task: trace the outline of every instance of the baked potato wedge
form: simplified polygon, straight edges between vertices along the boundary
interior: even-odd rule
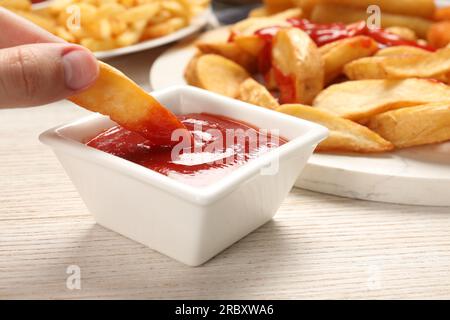
[[[354,61],[345,66],[345,73],[351,80],[374,79],[401,79],[412,78],[435,79],[444,82],[448,82],[450,73],[450,48],[444,48],[433,53],[413,55],[414,54],[395,56],[395,55],[371,57]]]
[[[444,101],[450,101],[450,87],[436,81],[421,79],[408,79],[404,80],[369,80],[349,81],[333,85],[327,88],[320,93],[315,100],[313,105],[317,108],[329,111],[341,117],[356,121],[362,120],[390,110],[430,103]]]
[[[220,94],[237,99],[239,93],[240,84],[250,77],[249,73],[241,66],[234,62],[219,55],[211,54],[207,54],[193,58],[186,71],[185,77],[189,84]]]
[[[275,77],[280,93],[280,101],[283,103],[298,103],[311,104],[313,100],[324,87],[324,64],[319,51],[316,45],[306,33],[299,29],[293,28],[281,29],[275,36],[273,41],[272,56],[272,65],[275,71]]]
[[[327,111],[308,106],[296,104],[290,105],[283,105],[277,109],[277,111],[319,124],[327,127],[330,131],[329,137],[320,144],[316,150],[319,152],[344,152],[371,153],[386,152],[394,149],[394,145],[366,127],[349,120],[338,117]]]
[[[391,47],[383,48],[376,53],[375,56],[393,56],[412,55],[427,55],[431,54],[431,52],[417,47],[409,46],[393,46]]]
[[[360,58],[372,56],[374,54],[378,51],[378,45],[376,41],[369,37],[363,36],[359,36],[351,38],[340,40],[325,46],[319,49],[322,54],[323,62],[324,60],[325,76],[325,85],[331,82],[343,73],[344,66],[349,63]]]
[[[262,85],[252,78],[249,78],[243,82],[240,86],[238,99],[245,102],[266,108],[271,109],[275,109],[279,107],[279,103],[266,88],[266,87]]]
[[[220,55],[235,62],[240,65],[244,68],[251,73],[256,72],[257,68],[257,58],[253,55],[244,50],[237,44],[233,42],[200,42],[196,44],[200,51],[205,54],[215,54]]]
[[[450,101],[448,102],[442,102],[389,111],[375,116],[369,122],[369,127],[386,139],[390,141],[398,148],[403,148],[428,144],[438,143],[450,140]]]

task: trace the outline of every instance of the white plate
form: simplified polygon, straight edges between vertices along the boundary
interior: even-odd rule
[[[307,166],[296,183],[297,187],[319,192],[358,199],[401,204],[436,206],[450,206],[450,143],[433,146],[429,146],[404,150],[380,155],[349,155],[315,154],[311,157]],[[183,74],[186,66],[196,51],[190,40],[183,42],[167,51],[156,60],[150,72],[150,84],[154,90],[160,90],[172,85],[186,84]],[[205,34],[203,38],[226,39],[227,34],[223,28]]]
[[[210,7],[193,19],[190,25],[173,33],[166,36],[154,39],[141,42],[134,45],[116,49],[105,51],[99,51],[94,53],[98,59],[106,59],[138,52],[154,48],[180,40],[188,36],[193,34],[198,31],[208,23],[210,19],[213,14]],[[33,7],[34,9],[38,9],[47,7],[51,1],[46,1],[46,2],[34,4]]]

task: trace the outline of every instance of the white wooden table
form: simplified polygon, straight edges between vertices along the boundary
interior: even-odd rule
[[[435,208],[400,206],[351,200],[299,190],[294,190],[283,204],[275,219],[239,242],[200,268],[190,268],[106,229],[96,225],[68,178],[50,150],[39,143],[37,136],[46,129],[83,116],[87,112],[73,106],[51,105],[32,109],[0,110],[0,298],[137,298],[237,299],[362,298],[450,298],[450,208]],[[148,69],[160,50],[120,58],[110,61],[148,89]],[[79,266],[81,271],[81,290],[68,290],[66,269],[71,265]]]

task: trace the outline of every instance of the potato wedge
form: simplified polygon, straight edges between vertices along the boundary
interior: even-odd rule
[[[352,121],[338,117],[324,110],[321,110],[313,107],[296,104],[292,105],[282,105],[277,111],[320,124],[330,129],[330,136],[320,144],[317,149],[318,152],[346,152],[369,153],[386,152],[391,150],[395,147],[390,143],[369,129]]]
[[[396,1],[388,0],[321,0],[321,3],[328,4],[334,4],[341,5],[347,7],[353,7],[365,10],[371,5],[375,5],[379,6],[382,12],[398,14],[401,15],[418,16],[431,19],[433,17],[436,8],[434,0],[394,0]]]
[[[381,56],[376,56],[372,57],[368,57],[359,59],[351,62],[344,66],[344,74],[351,80],[377,79],[387,79],[388,75],[385,70],[382,66],[383,61],[385,61],[387,57]],[[398,56],[394,56],[394,59],[398,59]]]
[[[322,56],[324,61],[325,73],[325,83],[328,84],[342,74],[345,65],[350,62],[361,58],[371,56],[378,51],[378,43],[371,38],[364,36],[359,36],[351,38],[337,41],[331,44],[331,48],[323,48],[320,52],[325,52]]]
[[[350,23],[361,21],[366,21],[368,17],[366,10],[366,8],[362,9],[354,8],[343,6],[327,4],[320,4],[315,6],[311,15],[311,20],[320,23],[331,23],[335,22]],[[430,20],[419,17],[383,12],[381,19],[381,24],[383,28],[394,27],[405,27],[414,30],[418,37],[423,39],[426,38],[427,33],[432,23]]]
[[[293,7],[294,5],[292,0],[264,0],[263,2],[269,13],[274,14],[274,13],[278,13]]]
[[[390,141],[398,148],[402,148],[442,142],[450,140],[450,101],[412,107],[390,111],[378,115],[372,118],[369,123],[369,127],[386,139]]]
[[[172,145],[177,142],[171,141],[171,137],[174,130],[181,129],[186,129],[174,114],[163,106],[155,99],[122,73],[116,69],[104,63],[100,62],[100,73],[98,79],[95,84],[85,91],[69,98],[69,100],[82,107],[94,112],[98,112],[108,116],[115,122],[128,129],[137,132],[146,138],[152,143],[156,145]]]
[[[275,76],[280,92],[280,101],[283,103],[301,103],[310,104],[316,96],[324,87],[324,64],[319,51],[316,45],[306,33],[299,29],[293,28],[279,30],[274,38],[272,52],[272,62],[275,72]]]
[[[266,87],[262,85],[253,79],[249,78],[240,85],[240,87],[238,99],[245,102],[266,108],[271,109],[275,109],[280,106],[278,102],[266,88]]]
[[[385,29],[386,32],[391,33],[397,35],[403,39],[411,41],[417,41],[418,39],[416,34],[415,31],[409,28],[403,27],[390,27]]]
[[[293,8],[268,17],[251,17],[241,21],[233,25],[230,30],[233,33],[237,36],[249,35],[253,35],[257,31],[264,28],[276,26],[283,27],[289,27],[292,25],[286,21],[291,18],[302,18],[302,10],[298,8]]]
[[[201,52],[198,52],[190,61],[187,66],[184,73],[184,77],[187,83],[192,86],[200,87],[199,82],[197,75],[197,71],[196,71],[198,59],[203,55]]]
[[[383,63],[383,67],[390,76],[397,78],[432,78],[440,80],[448,74],[450,73],[450,48],[444,48],[429,55],[424,55],[404,57],[400,59],[386,59]]]
[[[350,81],[330,86],[319,94],[315,100],[313,105],[317,108],[327,110],[339,116],[356,121],[368,118],[373,116],[390,110],[430,103],[450,100],[450,87],[439,82],[422,79],[408,79],[406,80],[370,80]]]
[[[427,38],[430,44],[431,45],[437,48],[441,48],[447,46],[450,42],[450,21],[444,21],[433,24],[430,28],[427,35]]]
[[[201,88],[217,93],[234,98],[238,98],[240,85],[250,76],[246,70],[236,63],[219,55],[211,54],[206,54],[194,59],[191,63],[187,70],[188,75],[187,79],[191,85],[195,85]]]
[[[368,58],[361,60],[357,60],[349,64],[345,68],[345,72],[348,77],[353,80],[370,79],[401,79],[414,78],[435,79],[440,81],[447,82],[450,71],[450,48],[444,48],[433,53],[427,54],[394,56],[376,57]]]
[[[374,55],[377,56],[390,56],[409,55],[427,55],[431,54],[431,52],[417,47],[409,46],[395,46],[391,47],[388,47],[380,50]]]
[[[202,53],[207,54],[215,54],[220,55],[235,62],[243,67],[248,71],[252,73],[256,72],[257,68],[257,60],[255,56],[250,54],[241,48],[240,46],[233,42],[200,42],[196,45]]]

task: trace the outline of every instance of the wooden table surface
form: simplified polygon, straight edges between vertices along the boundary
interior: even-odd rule
[[[97,225],[83,203],[52,152],[38,141],[38,135],[46,129],[83,116],[88,113],[74,106],[53,104],[43,107],[0,111],[0,298],[62,298],[66,299],[89,298],[229,299],[372,298],[450,298],[450,208],[435,208],[404,206],[351,200],[295,189],[286,200],[273,220],[237,243],[200,268],[187,267],[145,247]],[[127,73],[141,85],[149,89],[148,72],[152,61],[162,50],[118,58],[110,62]],[[67,268],[72,265],[80,266],[81,274],[81,290],[71,290],[66,287]]]

